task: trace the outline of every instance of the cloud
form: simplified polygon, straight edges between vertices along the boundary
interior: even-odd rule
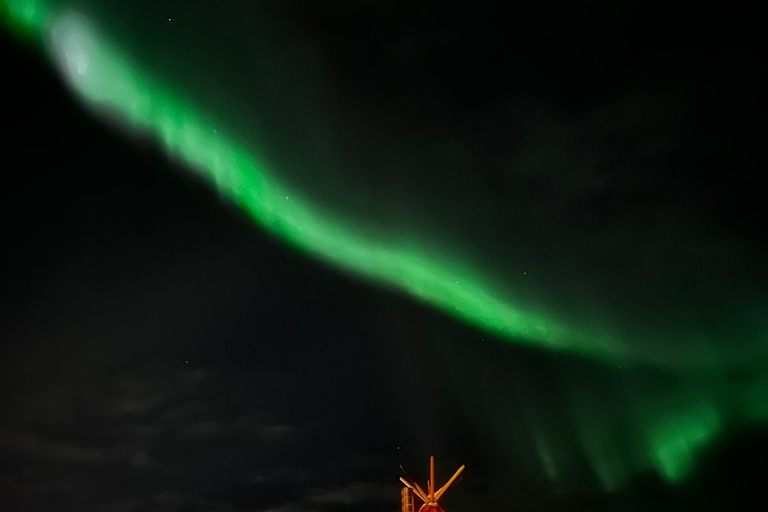
[[[260,472],[255,474],[250,477],[250,481],[261,485],[265,484],[307,482],[309,481],[312,475],[310,472],[300,468],[283,466],[272,468],[267,472]]]
[[[316,512],[316,509],[310,508],[300,505],[296,503],[288,503],[275,508],[271,508],[263,510],[262,512]]]
[[[147,466],[154,463],[153,459],[144,451],[139,451],[134,453],[130,460],[132,465],[138,467],[143,466]]]
[[[31,457],[37,459],[88,463],[97,464],[105,461],[107,457],[105,453],[96,448],[80,446],[70,442],[59,442],[34,434],[11,432],[1,432],[0,437],[0,453],[8,453],[24,457]]]
[[[393,485],[382,485],[374,483],[357,482],[353,482],[343,486],[337,486],[321,489],[314,491],[309,500],[310,502],[323,505],[342,505],[349,506],[366,503],[377,503],[391,501],[393,497],[398,495],[398,489]]]
[[[333,485],[322,487],[316,487],[309,491],[308,495],[300,499],[296,499],[266,508],[261,508],[259,512],[310,512],[327,511],[382,504],[396,501],[398,490],[395,485],[383,485],[372,482],[354,481],[343,485]]]
[[[162,394],[156,393],[148,397],[134,398],[129,398],[117,399],[108,403],[104,411],[104,414],[117,417],[133,417],[140,416],[151,411],[157,407],[162,403]]]
[[[230,427],[231,430],[253,435],[261,440],[265,445],[272,446],[282,442],[295,435],[297,430],[295,426],[281,423],[270,423],[254,414],[249,414],[235,420]]]

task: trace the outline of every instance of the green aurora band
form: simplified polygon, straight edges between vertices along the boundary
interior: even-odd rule
[[[40,6],[14,10],[26,26],[48,27],[45,32],[50,52],[68,83],[87,104],[109,116],[109,112],[116,113],[134,129],[148,131],[158,139],[165,151],[212,183],[224,197],[244,210],[261,226],[295,247],[350,272],[403,291],[489,333],[555,350],[579,353],[594,359],[631,362],[631,355],[621,342],[596,332],[583,332],[559,323],[546,315],[524,310],[480,278],[476,271],[442,257],[424,244],[412,239],[393,240],[393,234],[373,231],[323,209],[281,184],[265,163],[182,99],[181,95],[140,72],[141,67],[132,62],[104,37],[81,15],[64,14],[48,24]]]
[[[611,330],[587,323],[577,326],[518,304],[502,286],[482,277],[483,273],[454,255],[443,254],[412,236],[399,235],[361,224],[337,214],[286,187],[262,159],[223,127],[211,122],[192,102],[148,73],[106,37],[85,16],[40,0],[0,0],[0,16],[18,37],[41,48],[60,71],[70,88],[92,109],[108,118],[115,117],[132,129],[151,134],[168,154],[216,187],[223,198],[237,205],[264,229],[303,252],[353,274],[406,293],[478,329],[514,343],[580,356],[608,367],[625,366],[625,373],[637,365],[673,369],[688,365],[688,379],[700,379],[714,365],[706,355],[690,354],[657,355],[654,351],[644,352]],[[634,405],[644,411],[637,426],[641,456],[620,457],[608,444],[596,421],[582,409],[575,412],[582,446],[603,489],[616,490],[633,474],[652,466],[669,483],[680,483],[692,472],[697,455],[733,422],[764,421],[768,416],[768,382],[762,376],[739,388],[732,386],[725,391],[714,381],[684,395],[684,399],[654,413],[654,404]],[[540,428],[533,428],[540,473],[550,479],[558,479],[557,464]],[[717,363],[732,368],[742,367],[749,355],[740,351]],[[762,358],[752,359],[750,371],[762,375]],[[498,438],[510,435],[499,426]],[[487,410],[498,410],[497,404],[488,404]]]

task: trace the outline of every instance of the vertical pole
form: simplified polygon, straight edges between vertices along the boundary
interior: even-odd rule
[[[435,487],[434,464],[434,456],[430,456],[430,488],[429,490],[430,494],[429,496],[430,502],[434,502]]]

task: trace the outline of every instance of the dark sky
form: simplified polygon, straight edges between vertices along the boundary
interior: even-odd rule
[[[759,495],[763,479],[765,405],[766,280],[761,175],[763,60],[757,50],[763,10],[750,1],[674,12],[643,2],[534,3],[501,10],[488,3],[332,2],[167,2],[79,4],[130,52],[247,138],[252,135],[288,183],[335,210],[364,222],[428,234],[549,309],[573,319],[596,312],[637,335],[637,354],[656,354],[664,369],[645,362],[630,370],[494,338],[398,292],[378,287],[295,251],[259,228],[145,136],[128,135],[84,109],[37,47],[0,32],[4,67],[3,144],[4,306],[0,322],[0,509],[11,511],[239,511],[322,512],[397,509],[399,464],[422,479],[429,454],[437,454],[441,479],[465,463],[465,478],[443,501],[450,512],[498,508],[523,511],[736,509]],[[673,423],[698,422],[711,406],[718,416],[718,436],[697,453],[691,475],[674,485],[660,477],[642,447],[668,416]],[[741,362],[687,368],[701,353]],[[512,268],[527,268],[538,279],[530,287]],[[616,455],[596,449],[601,437],[613,439]],[[708,343],[687,342],[690,333],[704,333]],[[647,419],[648,432],[632,426]]]

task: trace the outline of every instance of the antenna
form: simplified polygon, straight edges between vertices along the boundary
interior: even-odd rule
[[[465,465],[462,465],[445,485],[436,493],[435,497],[435,501],[439,500],[442,495],[446,492],[451,485],[465,468]]]
[[[430,472],[429,489],[429,493],[430,503],[435,501],[434,496],[435,498],[434,482],[435,478],[434,471],[434,456],[430,456]]]
[[[465,468],[463,464],[442,488],[436,490],[435,486],[435,465],[434,456],[430,456],[429,477],[427,484],[427,492],[426,494],[416,481],[411,482],[400,476],[400,481],[418,497],[425,503],[418,512],[442,512],[442,508],[438,505],[438,501],[456,480]],[[400,467],[407,476],[410,477],[401,465]],[[403,492],[407,492],[404,488]]]

